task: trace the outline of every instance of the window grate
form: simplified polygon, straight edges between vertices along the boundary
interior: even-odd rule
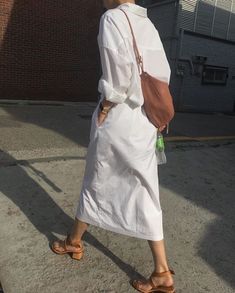
[[[203,69],[202,80],[202,84],[215,84],[226,85],[228,76],[228,69],[227,67],[223,67],[208,65],[204,65]]]

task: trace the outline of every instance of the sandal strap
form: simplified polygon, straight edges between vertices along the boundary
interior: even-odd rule
[[[68,250],[67,246],[68,244],[67,245],[69,235],[66,235],[68,236],[64,239],[63,243],[64,241],[64,246],[65,250]]]
[[[152,276],[155,277],[158,277],[166,275],[171,274],[175,275],[175,273],[173,269],[169,269],[168,271],[160,272],[154,272],[150,275]]]
[[[83,249],[83,246],[81,240],[78,244],[74,245],[68,244],[68,241],[70,236],[68,233],[67,236],[64,240],[64,247],[67,251],[67,246],[69,245],[74,247],[77,248]]]
[[[155,288],[155,284],[153,283],[152,274],[149,279],[149,281],[152,287],[152,289]]]
[[[171,274],[174,274],[175,276],[175,273],[173,269],[169,269],[168,271],[160,272],[153,272],[150,277],[149,280],[150,283],[152,287],[152,289],[156,288],[154,283],[153,281],[153,277],[159,277]],[[160,291],[160,287],[164,288],[164,290],[169,290],[169,291],[174,289],[174,286],[168,286],[170,287],[162,286],[158,286]]]

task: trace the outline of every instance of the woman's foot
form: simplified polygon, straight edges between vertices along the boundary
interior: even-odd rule
[[[71,238],[68,234],[65,240],[57,240],[52,243],[51,247],[52,251],[58,254],[64,254],[68,253],[71,254],[72,258],[77,259],[81,259],[83,255],[84,249],[83,245],[81,240],[76,240]]]
[[[144,280],[134,280],[132,284],[134,287],[136,289],[141,292],[152,292],[151,290],[154,288],[161,287],[162,291],[162,292],[168,292],[172,293],[175,291],[174,288],[174,282],[172,276],[173,273],[174,275],[174,271],[172,270],[167,270],[169,271],[161,272],[153,272],[149,278],[150,279]],[[166,291],[163,289],[167,287]]]

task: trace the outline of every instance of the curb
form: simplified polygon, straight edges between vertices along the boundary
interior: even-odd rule
[[[168,142],[180,142],[195,141],[193,142],[208,141],[225,140],[235,140],[235,136],[215,136],[197,137],[179,136],[174,136],[170,137],[165,137],[164,140]]]

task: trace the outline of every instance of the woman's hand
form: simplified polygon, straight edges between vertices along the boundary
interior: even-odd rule
[[[99,108],[98,117],[98,126],[100,126],[106,118],[106,116],[109,114],[105,114],[100,111],[100,110]]]
[[[159,131],[162,132],[166,127],[166,125],[159,127]]]
[[[106,100],[105,98],[101,103],[101,109],[102,107],[102,106],[106,108],[106,109],[105,113],[101,111],[100,107],[99,109],[98,116],[98,126],[100,126],[106,118],[106,117],[108,114],[108,112],[115,104],[111,102]]]

